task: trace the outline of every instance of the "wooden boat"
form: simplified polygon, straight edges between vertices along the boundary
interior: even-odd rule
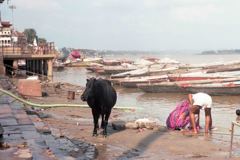
[[[231,69],[231,66],[238,65],[240,64],[240,63],[239,59],[238,61],[234,60],[236,61],[224,62],[216,62],[208,64],[182,64],[181,63],[180,68],[189,68],[187,69],[193,68],[197,68],[205,70],[209,70],[212,71],[216,69],[220,69],[221,70],[222,68],[229,67],[229,65]]]
[[[145,67],[138,69],[130,71],[117,74],[112,75],[111,78],[116,78],[133,77],[145,76],[154,75],[163,75],[170,72],[178,69],[178,67],[177,66],[173,66],[165,68],[162,67],[164,66],[158,67],[154,67],[156,68],[148,66],[146,67]]]
[[[121,61],[120,60],[110,59],[103,59],[103,61],[101,63],[104,65],[108,66],[112,66],[121,65]]]
[[[154,64],[156,63],[143,58],[139,59],[138,59],[134,61],[134,65],[135,65],[141,68],[147,66],[149,66]]]
[[[53,63],[53,70],[56,71],[60,71],[64,70],[64,66],[66,66],[64,64],[56,61],[56,62]]]
[[[125,63],[129,64],[133,64],[135,62],[133,60],[127,59],[122,59],[120,60],[121,64]]]
[[[131,66],[133,65],[129,66],[124,66],[120,65],[122,66],[104,66],[103,68],[103,72],[100,74],[105,74],[109,75],[122,73],[125,72],[131,71],[136,69],[136,66]]]
[[[178,69],[179,64],[177,63],[161,63],[153,62],[145,59],[142,59],[135,61],[134,64],[125,63],[121,63],[121,66],[104,66],[104,71],[101,73],[111,75],[112,78],[120,78],[129,77],[144,76],[153,74],[158,73],[164,74],[170,71]]]
[[[168,74],[168,77],[170,81],[184,81],[199,80],[215,79],[218,79],[227,78],[231,77],[231,75],[227,75],[211,74],[207,74],[200,71],[200,72],[185,73],[177,74]]]
[[[230,67],[231,68],[233,66],[239,65],[240,63],[240,61],[238,60],[233,60],[235,61],[223,62],[219,62],[212,64],[210,64],[203,66],[203,69],[212,69],[223,68],[228,67],[226,68]]]
[[[103,67],[97,66],[88,66],[90,67],[86,67],[86,71],[87,70],[91,72],[100,73],[98,72],[103,72]]]
[[[108,66],[115,66],[123,64],[123,63],[132,64],[134,63],[134,61],[127,59],[103,59],[101,63],[102,64]]]
[[[65,66],[69,67],[85,67],[89,65],[89,62],[86,62],[80,61],[78,62],[72,62],[69,64]]]
[[[176,60],[168,58],[163,58],[161,59],[157,60],[159,61],[155,61],[159,64],[176,64],[180,65],[180,62]]]
[[[199,80],[216,79],[230,78],[233,77],[240,77],[240,71],[223,72],[213,73],[206,73],[206,71],[202,70],[200,71],[187,73],[173,74],[168,74],[169,80],[172,81],[184,81]]]
[[[240,77],[232,77],[230,78],[223,78],[219,79],[221,78],[211,79],[197,80],[187,81],[183,81],[173,82],[180,86],[182,87],[191,86],[193,84],[211,84],[218,83],[233,82],[240,81]]]
[[[91,72],[98,72],[99,70],[103,70],[103,65],[98,63],[90,63],[86,68],[85,66],[86,70],[87,70]]]
[[[240,81],[240,77],[236,77],[238,78],[229,78],[219,79],[201,80],[186,81],[172,82],[165,82],[155,83],[141,84],[137,84],[137,87],[146,92],[153,92],[157,93],[168,92],[183,93],[190,92],[190,90],[188,90],[188,87],[191,87],[195,85],[213,84],[221,84],[230,83],[238,81]]]
[[[137,88],[137,84],[148,83],[154,83],[159,82],[168,81],[168,76],[166,75],[161,75],[159,76],[152,76],[136,77],[138,78],[134,77],[128,77],[120,79],[117,80],[119,81],[115,81],[115,85],[116,83],[119,84],[121,86],[128,88]]]
[[[122,78],[127,77],[142,76],[147,75],[149,70],[148,67],[145,67],[143,68],[132,70],[125,72],[120,73],[111,75],[111,78]]]
[[[87,57],[89,58],[85,58],[84,57],[83,62],[88,62],[93,63],[93,62],[97,63],[102,61],[104,59],[100,57]]]
[[[207,70],[206,73],[210,73],[223,72],[235,71],[239,71],[240,69],[240,64],[236,64],[234,65],[228,65],[224,66],[224,65],[221,66],[216,68],[210,69]]]
[[[99,57],[94,58],[88,57],[90,58],[78,59],[77,59],[73,61],[68,62],[70,61],[66,62],[66,63],[65,65],[69,67],[86,67],[90,65],[90,64],[94,62],[96,63],[102,61],[102,58],[97,58]]]
[[[161,82],[159,83],[151,83],[137,84],[137,87],[141,89],[141,90],[145,92],[156,93],[182,93],[187,92],[185,88],[183,87],[178,86],[176,83],[172,82]]]
[[[211,95],[240,95],[240,81],[236,81],[234,82],[221,83],[205,84],[193,84],[184,88],[187,92],[195,93],[199,92],[203,92],[207,93]]]

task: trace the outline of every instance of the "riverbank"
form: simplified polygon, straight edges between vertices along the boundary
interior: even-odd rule
[[[52,108],[41,110],[44,114],[49,115],[42,119],[42,120],[49,128],[53,136],[60,139],[64,137],[67,139],[74,141],[80,141],[94,146],[95,159],[103,160],[108,159],[228,159],[229,151],[229,141],[225,139],[220,140],[217,142],[212,140],[214,136],[205,137],[202,132],[198,135],[194,136],[183,132],[171,131],[167,130],[164,123],[160,123],[160,127],[153,129],[134,129],[114,130],[112,126],[113,122],[126,122],[126,115],[131,115],[131,117],[137,117],[135,111],[127,111],[129,112],[114,109],[110,117],[108,131],[109,134],[107,138],[103,138],[100,134],[98,137],[92,137],[93,122],[90,108],[72,108],[63,107],[59,108]],[[80,96],[83,88],[84,87],[61,83],[48,83],[43,85],[43,91],[47,93],[47,97],[32,98],[34,97],[24,97],[33,102],[40,103],[81,103]],[[67,95],[68,91],[73,89],[77,92],[74,100],[67,99]],[[77,155],[72,151],[73,157],[80,156],[82,154]],[[234,149],[240,145],[238,144],[234,143]]]
[[[41,109],[33,108],[33,107],[24,105],[7,95],[1,95],[0,98],[0,160],[30,160],[34,159],[39,160],[48,160],[71,159],[79,159],[80,156],[82,160],[83,159],[94,159],[96,151],[95,147],[92,144],[77,140],[71,140],[64,136],[60,137],[56,137],[51,134],[51,130],[46,123],[43,122],[41,118],[48,116],[48,115],[41,112]],[[10,91],[12,93],[16,94],[16,89],[13,80],[12,82],[9,78],[0,76],[0,88]]]
[[[51,118],[44,119],[44,122],[48,124],[52,128],[54,128],[56,135],[63,135],[72,139],[79,139],[92,144],[97,148],[98,153],[95,158],[100,160],[107,159],[145,159],[224,159],[228,158],[228,145],[223,143],[217,144],[212,143],[211,136],[205,138],[203,134],[194,136],[181,132],[169,131],[163,126],[153,130],[146,129],[140,130],[136,129],[114,130],[111,125],[116,121],[121,121],[121,116],[129,113],[123,112],[119,112],[115,110],[112,112],[108,129],[109,133],[108,137],[104,138],[100,135],[97,137],[92,137],[92,130],[93,128],[91,112],[88,108],[54,108],[43,111],[46,113],[50,114]]]
[[[212,140],[213,136],[212,135],[205,137],[202,132],[198,135],[194,136],[183,132],[171,131],[167,130],[163,122],[160,127],[152,130],[146,129],[135,129],[113,130],[112,124],[116,122],[126,122],[126,115],[134,117],[136,113],[135,111],[128,111],[128,112],[117,110],[113,110],[109,121],[110,123],[108,128],[109,134],[107,138],[103,138],[100,134],[98,137],[92,137],[92,131],[93,127],[92,116],[90,108],[72,108],[63,107],[59,108],[50,108],[42,111],[50,116],[47,118],[42,119],[51,129],[53,135],[57,137],[66,137],[70,139],[80,140],[91,144],[96,147],[96,159],[102,160],[109,159],[164,159],[227,159],[229,154],[229,141],[225,139],[217,142]],[[50,85],[54,86],[58,86],[58,92],[50,92],[49,88],[51,88],[48,83],[43,89],[48,93],[48,97],[32,98],[30,100],[35,102],[54,103],[82,103],[80,97],[83,87],[79,86],[72,87],[77,92],[74,100],[67,99],[68,90],[72,89],[62,83],[60,89],[58,85]]]

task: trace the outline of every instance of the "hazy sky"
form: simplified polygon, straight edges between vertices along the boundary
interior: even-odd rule
[[[132,50],[183,50],[230,49],[240,48],[240,0],[144,0],[10,0],[10,4],[14,4],[18,8],[13,11],[14,19],[14,24],[17,29],[22,31],[26,28],[35,28],[40,38],[44,37],[49,41],[54,41],[57,47],[71,47],[95,49]],[[12,20],[12,13],[5,1],[1,8],[3,20],[7,19]]]

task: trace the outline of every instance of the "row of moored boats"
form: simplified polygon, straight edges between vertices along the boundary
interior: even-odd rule
[[[129,88],[138,88],[146,92],[172,92],[176,93],[178,92],[182,93],[197,92],[205,92],[214,95],[226,95],[224,94],[236,95],[240,94],[240,61],[233,61],[225,63],[221,63],[198,65],[183,64],[175,60],[170,59],[166,58],[165,59],[149,58],[143,58],[134,61],[126,60],[105,60],[103,59],[97,63],[91,63],[85,68],[88,70],[104,76],[108,77],[113,84],[118,85]]]

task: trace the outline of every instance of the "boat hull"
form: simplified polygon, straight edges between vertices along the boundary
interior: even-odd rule
[[[138,84],[139,88],[146,92],[151,92],[160,93],[164,92],[165,93],[169,92],[180,93],[192,93],[203,92],[207,93],[211,95],[240,95],[240,81],[236,78],[231,78],[227,79],[224,79],[225,82],[220,82],[208,81],[209,82],[207,83],[203,83],[207,81],[200,81],[190,82],[192,81],[175,83],[173,82],[165,82],[149,84]]]
[[[128,81],[124,82],[120,82],[119,84],[124,87],[129,88],[137,88],[138,86],[136,85],[141,84],[149,84],[154,82],[155,83],[166,81],[167,80],[165,80],[161,79],[163,80],[159,80],[147,81],[148,80],[144,81],[132,82],[131,81],[127,82]]]
[[[159,85],[147,84],[149,85],[141,84],[136,85],[139,87],[137,88],[139,88],[145,92],[154,93],[182,93],[189,92],[186,89],[186,88],[178,86],[179,85]]]
[[[192,86],[194,87],[187,87],[186,90],[187,91],[191,93],[202,92],[207,93],[211,95],[240,95],[240,86],[232,87],[196,87]]]

